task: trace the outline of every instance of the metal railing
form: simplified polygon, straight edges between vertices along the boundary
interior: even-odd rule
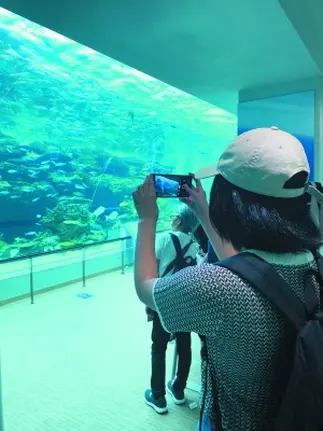
[[[121,274],[124,275],[125,273],[125,253],[127,250],[125,247],[125,241],[133,239],[131,235],[127,235],[129,236],[120,237],[88,244],[78,245],[78,246],[55,250],[38,253],[30,254],[26,256],[22,256],[4,259],[0,261],[0,265],[3,264],[29,260],[29,276],[30,298],[31,304],[34,304],[34,298],[35,294],[34,289],[34,259],[45,256],[65,253],[67,252],[81,250],[82,254],[81,264],[82,266],[82,283],[83,287],[86,287],[86,251],[87,249],[116,242],[121,242],[121,251],[120,249],[121,256],[121,260],[120,264],[121,270]],[[164,230],[156,232],[158,233],[167,232]]]
[[[44,252],[40,253],[34,253],[27,256],[22,256],[0,260],[0,264],[13,263],[13,262],[24,261],[29,260],[29,278],[30,296],[31,304],[34,304],[34,259],[45,256],[65,253],[67,252],[81,250],[82,252],[82,257],[81,261],[82,269],[82,283],[84,288],[86,285],[86,249],[103,245],[116,242],[121,242],[121,260],[120,264],[121,268],[121,273],[124,274],[125,272],[125,249],[124,245],[126,240],[133,239],[129,234],[129,236],[102,241],[89,244],[86,244],[68,248],[49,251]]]

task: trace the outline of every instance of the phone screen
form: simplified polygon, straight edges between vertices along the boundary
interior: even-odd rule
[[[157,197],[170,198],[179,198],[188,197],[188,194],[184,187],[186,183],[190,188],[192,185],[192,176],[188,175],[161,174],[153,174],[153,178]]]

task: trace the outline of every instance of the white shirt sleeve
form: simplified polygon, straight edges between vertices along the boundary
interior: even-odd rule
[[[160,261],[163,254],[164,249],[167,242],[167,241],[169,234],[157,234],[156,236],[155,247],[156,260]]]

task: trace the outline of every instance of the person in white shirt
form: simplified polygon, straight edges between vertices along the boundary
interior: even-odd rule
[[[172,223],[172,232],[161,235],[157,237],[155,246],[158,268],[159,277],[166,277],[173,274],[184,266],[189,266],[196,265],[196,257],[199,250],[199,246],[192,235],[198,224],[198,220],[188,207],[183,204],[179,206],[171,217]],[[154,409],[157,413],[162,414],[168,411],[165,395],[166,351],[171,334],[165,331],[156,312],[146,308],[147,315],[153,320],[152,339],[152,365],[151,388],[146,390],[145,395],[145,402]],[[177,375],[174,381],[168,381],[167,388],[177,406],[185,403],[184,392],[191,365],[191,333],[180,332],[176,334],[176,342],[178,354],[178,368]],[[175,242],[183,258],[182,265],[178,263]]]

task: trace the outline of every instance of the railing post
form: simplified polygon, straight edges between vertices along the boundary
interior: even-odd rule
[[[34,304],[34,281],[33,264],[33,259],[34,258],[30,257],[30,294],[31,304]]]
[[[86,269],[85,252],[85,248],[86,247],[82,246],[82,273],[83,287],[86,287]]]
[[[123,276],[125,273],[125,239],[122,238],[121,241],[122,244],[121,249],[121,272]]]

